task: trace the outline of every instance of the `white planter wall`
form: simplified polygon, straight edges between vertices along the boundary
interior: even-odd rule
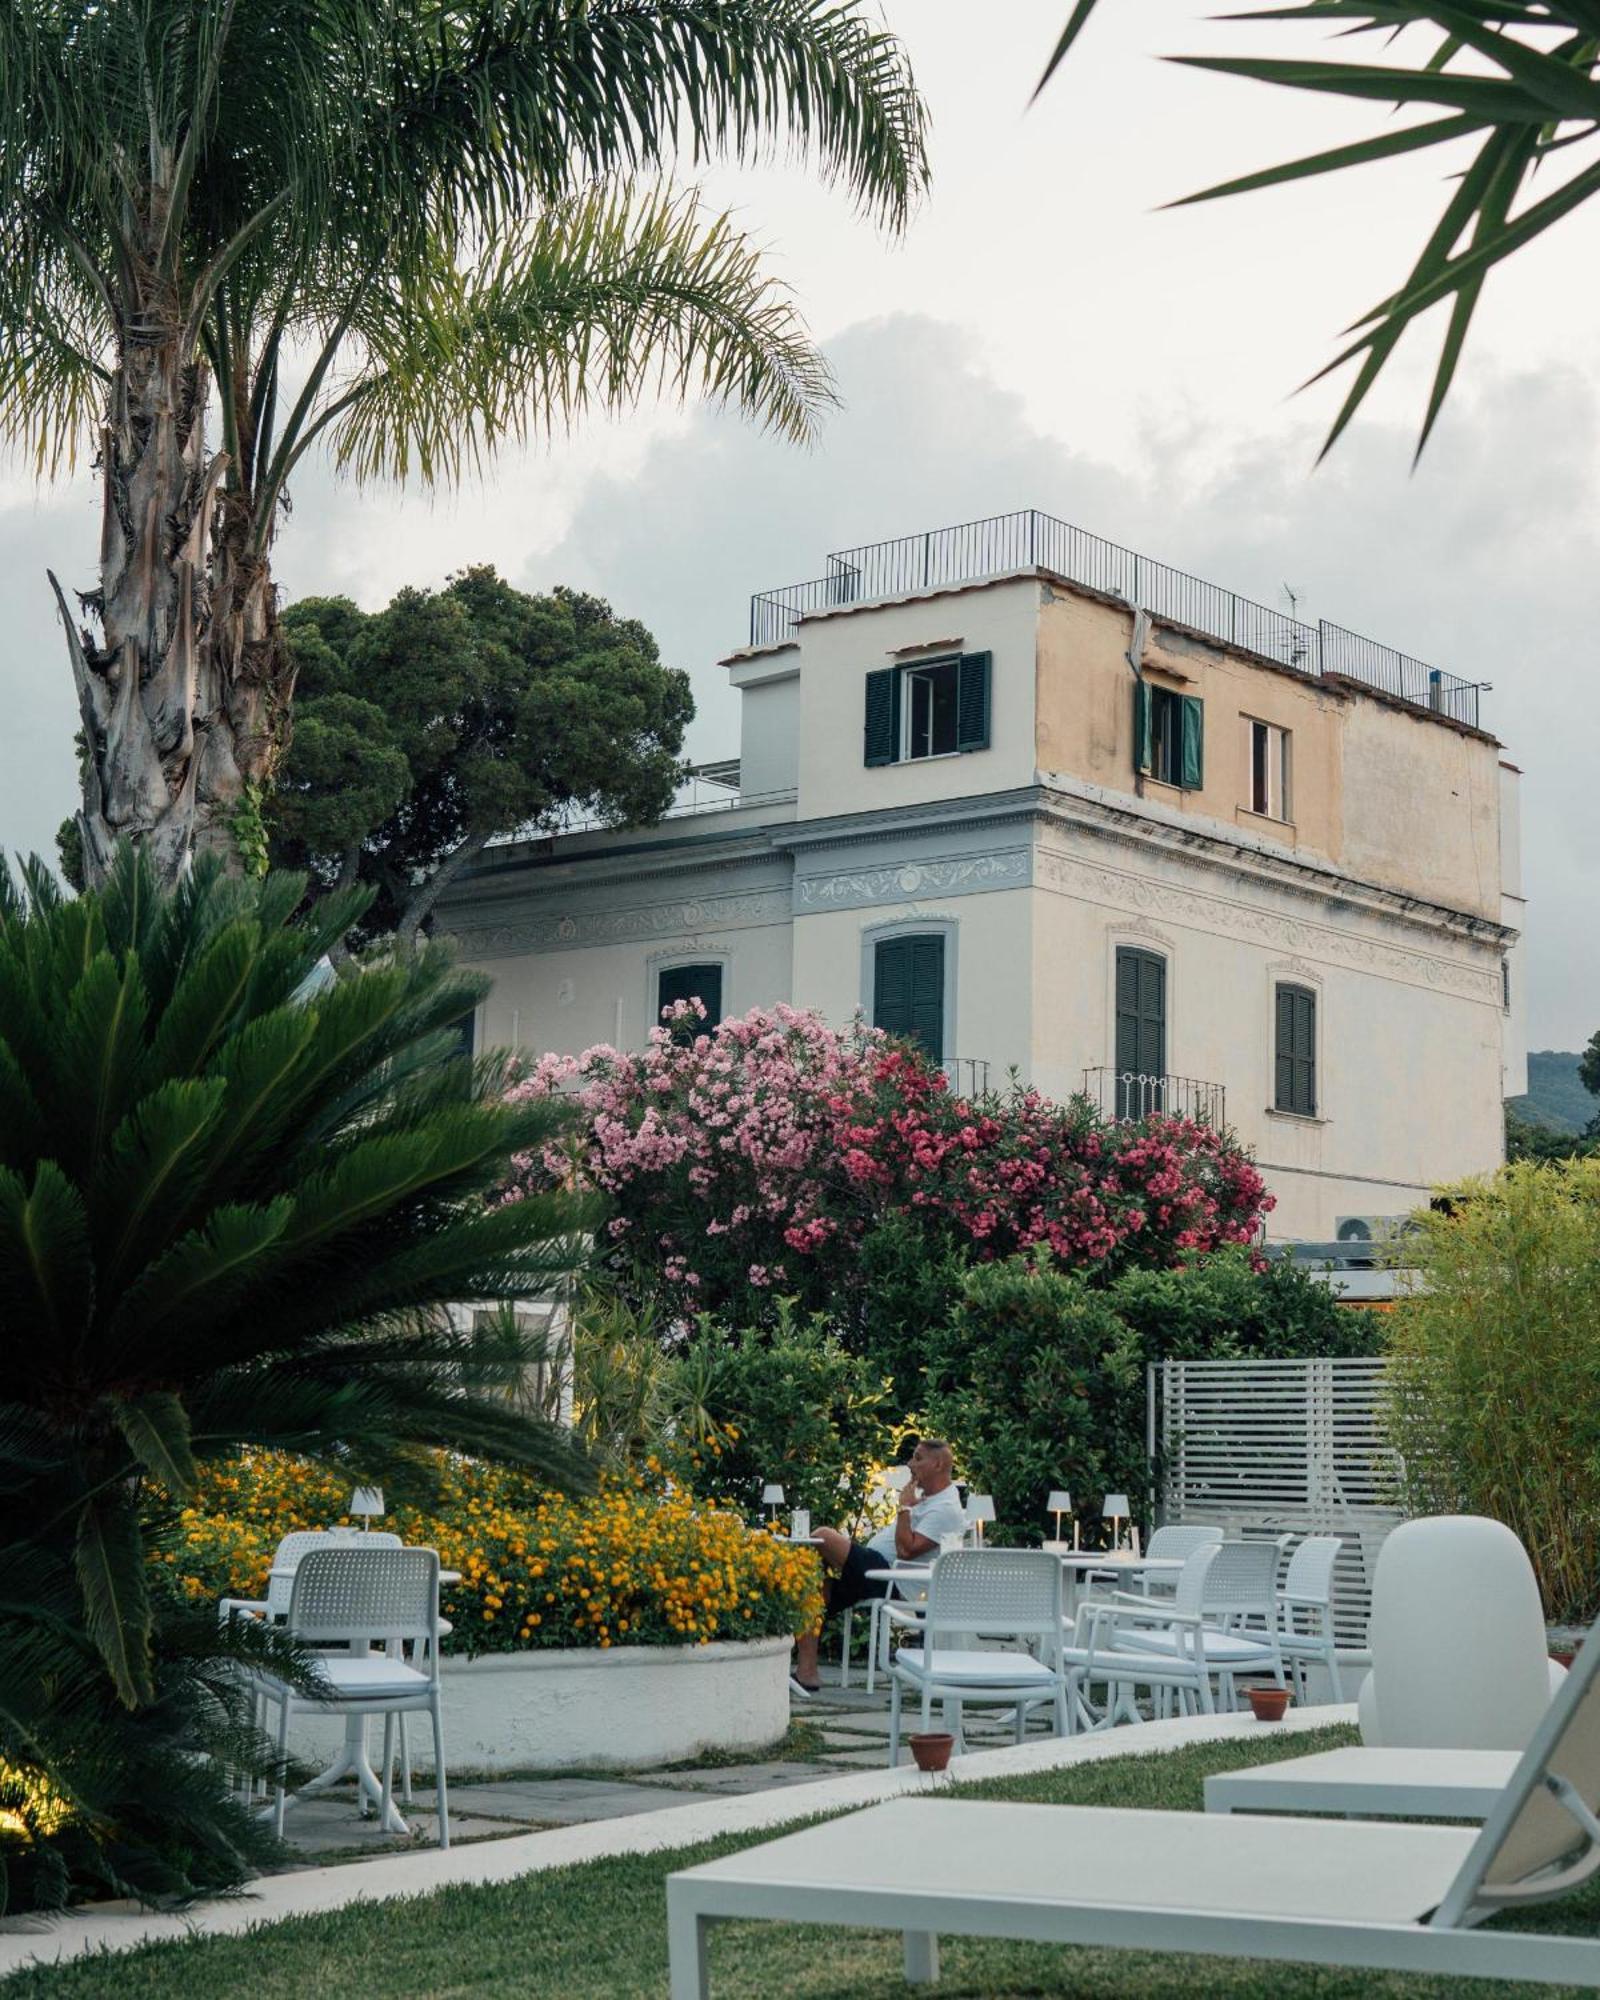
[[[451,1771],[559,1770],[586,1767],[643,1767],[677,1762],[711,1749],[750,1751],[774,1743],[784,1735],[789,1721],[788,1674],[789,1638],[747,1643],[715,1643],[704,1646],[550,1650],[443,1660],[446,1763]],[[326,1763],[343,1733],[342,1721],[310,1718],[297,1722],[291,1742],[300,1754]],[[425,1714],[409,1719],[414,1763],[420,1774],[431,1764],[430,1726]],[[369,1724],[371,1755],[376,1763],[381,1741],[381,1722]]]

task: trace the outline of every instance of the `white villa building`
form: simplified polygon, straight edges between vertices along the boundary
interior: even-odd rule
[[[1502,1097],[1525,1089],[1516,772],[1478,722],[1478,688],[1326,622],[1312,627],[1028,511],[834,555],[823,578],[753,599],[750,642],[723,662],[743,701],[739,759],[701,768],[701,799],[648,830],[579,830],[493,848],[440,902],[440,926],[495,984],[475,1026],[477,1044],[575,1052],[598,1042],[639,1047],[667,1001],[695,992],[715,1017],[782,1000],[918,1036],[964,1090],[1016,1074],[1055,1098],[1086,1090],[1113,1116],[1159,1108],[1225,1120],[1254,1152],[1277,1199],[1269,1238],[1326,1240],[1418,1206],[1434,1184],[1495,1167],[1502,1160]]]

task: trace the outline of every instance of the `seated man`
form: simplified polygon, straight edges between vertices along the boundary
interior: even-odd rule
[[[838,1529],[823,1528],[816,1531],[825,1567],[825,1603],[830,1612],[888,1594],[888,1582],[870,1578],[869,1571],[937,1554],[943,1536],[963,1533],[966,1523],[959,1492],[953,1481],[953,1457],[948,1443],[926,1438],[918,1443],[909,1460],[910,1480],[900,1494],[896,1521],[862,1544]],[[807,1697],[818,1691],[817,1659],[820,1631],[798,1635],[791,1687]]]

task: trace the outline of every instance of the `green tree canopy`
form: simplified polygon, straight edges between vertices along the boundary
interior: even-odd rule
[[[598,598],[562,588],[542,597],[518,591],[485,565],[458,574],[440,591],[406,588],[380,613],[364,614],[347,599],[305,599],[286,610],[283,623],[298,671],[297,730],[271,810],[279,859],[307,866],[324,888],[366,881],[377,893],[366,926],[415,938],[444,888],[496,835],[554,825],[576,808],[618,824],[653,822],[669,806],[683,769],[678,752],[694,707],[686,674],[663,666],[651,633]]]

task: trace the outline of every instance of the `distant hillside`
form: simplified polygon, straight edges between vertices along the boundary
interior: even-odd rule
[[[1529,1089],[1527,1095],[1508,1100],[1509,1105],[1525,1118],[1564,1133],[1581,1134],[1600,1110],[1600,1102],[1583,1087],[1578,1076],[1579,1053],[1573,1052],[1541,1051],[1528,1053]]]

